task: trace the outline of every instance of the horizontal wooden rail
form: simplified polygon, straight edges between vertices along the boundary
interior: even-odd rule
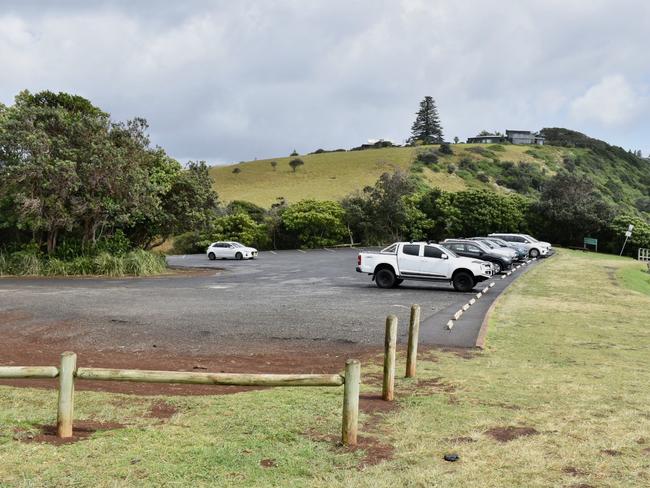
[[[0,379],[21,379],[56,378],[59,374],[59,370],[57,367],[49,366],[0,366]]]
[[[165,371],[76,367],[76,355],[72,352],[64,352],[61,357],[61,367],[45,366],[0,366],[0,379],[37,378],[59,378],[59,394],[57,416],[57,435],[61,438],[70,438],[73,434],[74,392],[75,378],[87,380],[139,382],[251,386],[282,386],[289,387],[312,386],[344,386],[343,403],[342,442],[346,445],[356,445],[357,439],[360,379],[360,363],[356,360],[347,360],[345,368],[345,375],[337,374],[256,374]]]
[[[338,374],[251,374],[229,373],[211,373],[141,370],[94,368],[78,368],[76,374],[77,379],[158,383],[204,384],[248,386],[340,386],[344,384],[344,377]]]

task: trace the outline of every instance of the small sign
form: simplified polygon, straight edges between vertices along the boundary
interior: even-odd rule
[[[632,232],[628,230],[628,231],[625,232],[625,236],[627,237],[631,237],[632,233]]]
[[[598,244],[598,239],[594,238],[586,237],[584,239],[584,244],[585,246],[590,245],[597,246]]]
[[[634,225],[630,224],[628,227],[628,231],[627,232],[631,233],[634,228]]]

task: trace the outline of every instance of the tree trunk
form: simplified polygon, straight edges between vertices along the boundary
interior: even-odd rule
[[[57,240],[59,229],[55,229],[48,231],[47,244],[47,252],[49,255],[53,254],[56,249],[57,241]]]

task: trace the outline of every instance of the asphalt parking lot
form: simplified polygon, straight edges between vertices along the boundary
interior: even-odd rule
[[[456,293],[449,285],[406,281],[399,289],[379,290],[368,276],[355,272],[357,249],[327,250],[262,252],[255,261],[209,261],[204,255],[170,256],[170,266],[212,270],[162,277],[134,279],[0,279],[0,322],[5,332],[22,334],[39,333],[52,342],[99,350],[118,348],[123,351],[139,351],[161,346],[185,354],[209,354],[215,351],[233,354],[254,343],[263,348],[266,344],[288,342],[311,344],[324,342],[364,346],[380,346],[383,342],[384,321],[387,314],[394,313],[400,318],[400,337],[404,338],[411,303],[420,303],[424,320],[467,301],[469,294]]]

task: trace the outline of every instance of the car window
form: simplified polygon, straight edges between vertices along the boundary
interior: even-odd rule
[[[527,241],[524,237],[520,236],[514,236],[514,239],[513,239],[515,242],[526,243]]]
[[[435,258],[441,259],[443,253],[442,250],[436,247],[430,246],[425,246],[424,249],[424,257]]]
[[[455,258],[459,257],[458,256],[447,244],[443,245],[441,243],[440,248],[440,249],[450,257]]]
[[[451,243],[446,245],[446,247],[453,250],[453,251],[462,252],[464,251],[464,245],[459,243]]]
[[[420,245],[408,244],[403,246],[403,253],[409,255],[418,256],[419,254]]]
[[[493,243],[487,240],[481,240],[480,242],[491,249],[495,249],[497,246]]]
[[[397,244],[393,244],[382,250],[380,251],[383,253],[395,253],[397,249]]]
[[[465,245],[468,252],[476,253],[477,254],[481,252],[481,251],[478,246],[476,246],[471,244],[467,244]]]

